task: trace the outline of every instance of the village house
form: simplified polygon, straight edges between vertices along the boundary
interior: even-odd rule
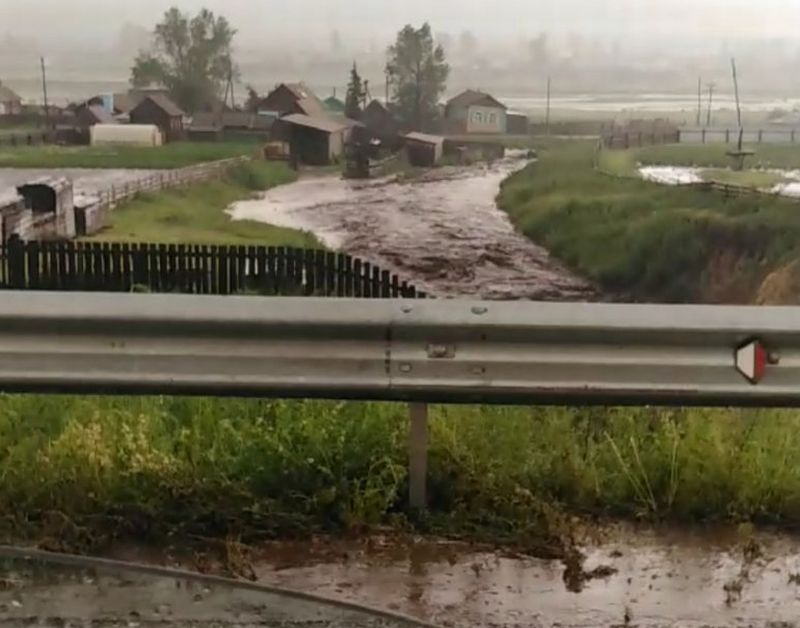
[[[490,95],[479,91],[471,90],[466,90],[447,102],[445,109],[445,121],[447,133],[452,135],[467,134],[505,134],[507,129],[506,106]]]
[[[87,129],[97,124],[114,124],[115,121],[111,113],[102,106],[98,105],[83,104],[77,107],[74,112],[75,120],[75,124],[82,129]]]
[[[130,122],[134,125],[154,125],[161,131],[164,142],[176,141],[184,138],[184,113],[168,96],[158,93],[149,94],[130,111]]]
[[[345,111],[345,103],[337,97],[335,88],[332,96],[327,98],[322,102],[326,110],[327,111],[334,114],[343,114]]]
[[[328,114],[324,105],[314,93],[302,83],[282,83],[275,88],[263,99],[258,103],[257,112],[268,115],[272,115],[277,118],[292,114],[301,114],[314,117],[324,117]]]
[[[12,89],[0,82],[0,116],[7,115],[19,115],[22,111],[22,101],[19,95],[15,93]]]

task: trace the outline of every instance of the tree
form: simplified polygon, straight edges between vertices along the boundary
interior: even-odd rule
[[[166,87],[175,101],[187,111],[193,112],[212,105],[220,98],[227,84],[238,72],[232,57],[232,43],[236,32],[225,18],[215,16],[213,12],[203,9],[194,17],[181,12],[176,6],[166,12],[161,22],[155,28],[152,50],[140,52],[133,64],[131,82],[136,88],[155,83]]]
[[[246,89],[247,93],[247,99],[245,105],[245,111],[252,113],[257,113],[260,103],[263,99],[263,98],[252,85],[247,85]]]
[[[347,88],[345,103],[345,115],[349,118],[355,120],[360,119],[364,102],[366,98],[366,91],[365,86],[358,72],[355,61],[351,71],[350,81]]]
[[[438,103],[445,90],[450,68],[446,62],[444,50],[441,45],[435,46],[429,24],[425,23],[421,28],[416,29],[409,25],[404,28],[398,33],[396,43],[388,49],[387,75],[392,82],[392,101],[401,120],[415,130],[421,130],[431,124],[438,116]]]

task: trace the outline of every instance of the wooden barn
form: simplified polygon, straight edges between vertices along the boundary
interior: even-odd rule
[[[164,142],[176,141],[184,138],[184,113],[173,101],[163,94],[149,94],[130,111],[130,123],[136,125],[154,125],[160,129]]]

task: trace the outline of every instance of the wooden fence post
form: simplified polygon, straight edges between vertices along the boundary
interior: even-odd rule
[[[758,143],[762,143],[763,141],[763,131],[761,128],[758,132]]]
[[[702,144],[705,144],[706,142],[706,130],[704,127],[701,132]]]
[[[7,243],[8,273],[9,284],[12,289],[24,289],[26,286],[25,257],[25,243],[16,233],[11,235]]]

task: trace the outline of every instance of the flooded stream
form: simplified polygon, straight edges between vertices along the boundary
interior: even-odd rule
[[[370,181],[349,181],[334,177],[309,178],[270,190],[257,199],[236,203],[229,212],[237,220],[249,219],[312,232],[329,247],[363,258],[395,272],[421,289],[439,296],[477,296],[493,299],[581,300],[593,297],[594,291],[586,282],[572,274],[540,247],[515,230],[507,216],[495,203],[501,182],[512,173],[525,165],[525,159],[511,157],[490,165],[441,168],[411,180],[401,181],[393,178]]]

